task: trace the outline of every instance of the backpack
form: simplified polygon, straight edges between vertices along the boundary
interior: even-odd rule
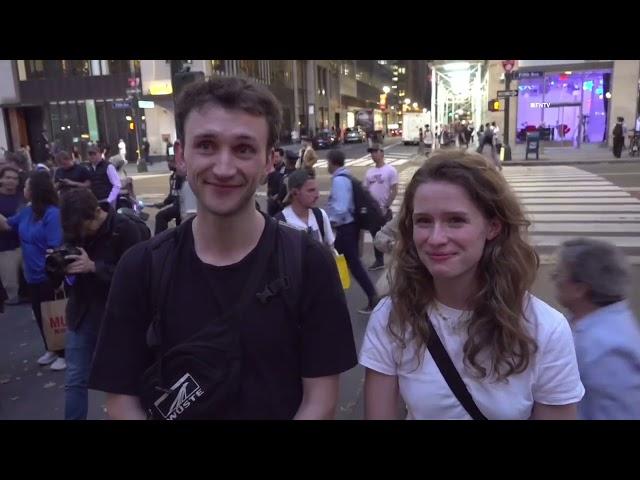
[[[489,142],[493,140],[494,134],[494,132],[492,128],[490,127],[486,129],[485,129],[483,138],[485,142]]]
[[[149,228],[145,222],[139,217],[134,213],[128,209],[123,209],[119,210],[116,216],[135,225],[139,232],[141,240],[149,240],[151,237],[151,232]]]
[[[319,231],[321,235],[322,242],[324,242],[325,236],[324,224],[324,220],[321,209],[313,206],[312,210],[319,228]],[[274,217],[276,219],[282,222],[287,223],[282,211],[281,209]]]
[[[614,137],[622,137],[623,135],[623,129],[621,124],[617,123],[614,127],[612,133]]]
[[[363,187],[361,182],[348,174],[340,174],[336,176],[341,176],[349,178],[352,185],[354,205],[355,206],[354,219],[360,230],[370,231],[378,229],[386,223],[384,216],[377,201],[373,197],[369,191]]]
[[[303,232],[266,217],[266,222],[275,222],[264,227],[277,229],[270,240],[274,245],[268,245],[262,250],[269,253],[258,257],[253,273],[246,283],[238,303],[189,339],[163,351],[163,319],[174,267],[179,258],[175,253],[184,236],[185,231],[192,228],[192,219],[153,238],[149,243],[148,253],[150,257],[150,278],[146,291],[151,292],[150,307],[152,320],[147,330],[146,343],[155,352],[155,361],[142,375],[139,399],[151,419],[174,420],[213,419],[220,418],[219,412],[232,411],[241,385],[243,369],[242,346],[233,316],[241,317],[244,309],[257,298],[261,304],[266,304],[272,297],[282,294],[287,313],[297,319],[301,293],[303,248],[309,237]],[[278,277],[264,286],[260,284],[270,262],[277,262]]]

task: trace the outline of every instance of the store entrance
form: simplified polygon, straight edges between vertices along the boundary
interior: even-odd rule
[[[544,109],[543,120],[546,130],[544,137],[548,137],[543,139],[561,144],[565,142],[573,143],[576,138],[579,144],[582,140],[581,137],[582,127],[581,129],[582,108],[581,103],[551,103],[548,107]]]

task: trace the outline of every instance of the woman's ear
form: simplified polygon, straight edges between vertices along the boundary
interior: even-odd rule
[[[501,221],[495,218],[491,220],[490,219],[487,234],[487,240],[492,240],[494,239],[501,233],[502,229],[502,223]]]

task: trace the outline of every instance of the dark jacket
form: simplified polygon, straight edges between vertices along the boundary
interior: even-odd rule
[[[169,194],[161,203],[163,207],[170,205],[180,208],[179,200],[180,198],[179,192],[181,191],[182,186],[185,179],[182,175],[178,175],[176,171],[173,171],[169,179]]]
[[[81,323],[87,319],[99,323],[103,315],[112,279],[118,260],[126,250],[142,240],[138,228],[127,218],[110,210],[107,217],[95,236],[86,239],[80,246],[85,249],[90,259],[95,262],[95,272],[73,275],[73,283],[69,290],[69,295],[67,307],[67,325],[70,330],[76,330]]]
[[[90,171],[91,190],[99,201],[107,199],[113,187],[107,173],[107,169],[110,163],[102,159],[96,166],[95,169],[91,166]]]

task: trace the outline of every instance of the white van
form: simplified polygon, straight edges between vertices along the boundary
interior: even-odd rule
[[[403,114],[402,119],[403,119],[402,130],[402,140],[405,145],[412,144],[419,145],[419,129],[422,128],[424,132],[424,126],[430,124],[430,115],[426,113],[410,113],[408,112]]]

